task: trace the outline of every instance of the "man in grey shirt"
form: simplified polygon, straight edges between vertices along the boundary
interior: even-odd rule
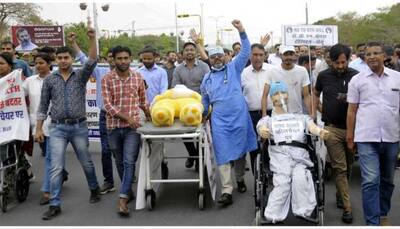
[[[183,52],[184,62],[175,68],[171,87],[175,87],[175,85],[179,84],[183,84],[188,88],[197,92],[200,93],[200,86],[202,82],[204,75],[210,71],[210,70],[207,64],[197,59],[196,58],[197,52],[196,48],[196,44],[190,42],[186,42],[183,47]],[[185,167],[189,168],[193,167],[195,160],[196,162],[195,170],[198,170],[198,162],[193,158],[198,156],[198,151],[195,146],[193,142],[184,142],[186,148],[188,152],[190,157],[186,160]]]

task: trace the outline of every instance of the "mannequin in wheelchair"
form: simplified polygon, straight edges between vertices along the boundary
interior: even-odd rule
[[[270,160],[270,169],[273,173],[273,188],[268,198],[268,202],[264,212],[264,215],[268,222],[273,223],[282,222],[287,216],[291,201],[293,214],[298,217],[307,218],[311,216],[317,204],[313,180],[309,168],[314,166],[310,158],[306,143],[306,134],[316,135],[326,140],[329,136],[329,132],[320,128],[315,124],[310,116],[301,114],[293,114],[287,109],[288,99],[289,99],[287,86],[284,82],[278,81],[270,84],[270,95],[273,105],[272,116],[266,116],[259,121],[257,125],[257,131],[260,137],[269,141],[268,151]]]

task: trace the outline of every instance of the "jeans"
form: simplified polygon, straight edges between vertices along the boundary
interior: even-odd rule
[[[47,137],[45,137],[43,143],[39,143],[44,147],[41,147],[45,154],[45,168],[44,172],[43,181],[41,189],[42,192],[50,193],[50,170],[51,162],[49,148],[49,138]]]
[[[90,190],[94,190],[99,187],[95,171],[95,168],[88,150],[89,141],[88,140],[88,130],[86,121],[75,124],[51,124],[50,129],[50,138],[49,145],[51,157],[50,164],[50,189],[51,195],[50,202],[50,206],[61,206],[61,193],[63,174],[63,169],[65,166],[65,155],[67,144],[70,142],[83,169]]]
[[[380,217],[388,215],[391,205],[391,199],[394,188],[393,181],[394,177],[396,160],[399,148],[399,143],[373,142],[363,142],[357,144],[359,155],[361,174],[361,181],[364,216],[367,225],[380,225]]]
[[[102,169],[105,183],[112,185],[114,184],[113,175],[112,154],[110,150],[109,149],[108,137],[106,123],[106,112],[103,110],[100,111],[99,124],[100,137],[101,145],[101,149],[102,155],[101,159],[102,163]]]
[[[140,135],[132,128],[127,127],[125,128],[116,128],[108,131],[109,142],[109,146],[115,157],[117,165],[118,172],[121,179],[120,198],[128,198],[129,193],[131,190],[133,176],[135,169],[135,165],[138,158],[139,151],[140,145]]]
[[[249,112],[252,122],[255,133],[258,135],[257,129],[256,129],[258,121],[262,118],[262,114],[261,111],[249,111]],[[258,144],[258,148],[256,150],[250,151],[250,155],[251,167],[252,172],[254,175],[254,165],[256,158],[260,151],[260,147]]]

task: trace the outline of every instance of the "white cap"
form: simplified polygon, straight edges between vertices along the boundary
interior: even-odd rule
[[[293,46],[285,46],[281,45],[279,49],[280,54],[284,54],[286,52],[290,51],[295,52],[295,47]]]
[[[217,54],[224,54],[224,51],[222,47],[220,46],[214,46],[216,47],[212,47],[208,49],[208,53],[210,57],[211,56]]]

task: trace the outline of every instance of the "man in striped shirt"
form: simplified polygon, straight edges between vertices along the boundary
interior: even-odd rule
[[[129,216],[128,201],[136,161],[138,157],[140,142],[140,135],[135,131],[140,125],[140,109],[142,109],[149,120],[150,114],[145,93],[145,85],[141,75],[129,68],[131,60],[131,52],[129,48],[118,46],[112,50],[115,65],[115,69],[108,73],[102,80],[102,94],[104,103],[104,107],[107,113],[106,119],[107,121],[108,137],[110,150],[114,153],[118,167],[122,167],[122,169],[118,169],[119,175],[122,180],[119,197],[119,208],[118,213],[122,216]]]

